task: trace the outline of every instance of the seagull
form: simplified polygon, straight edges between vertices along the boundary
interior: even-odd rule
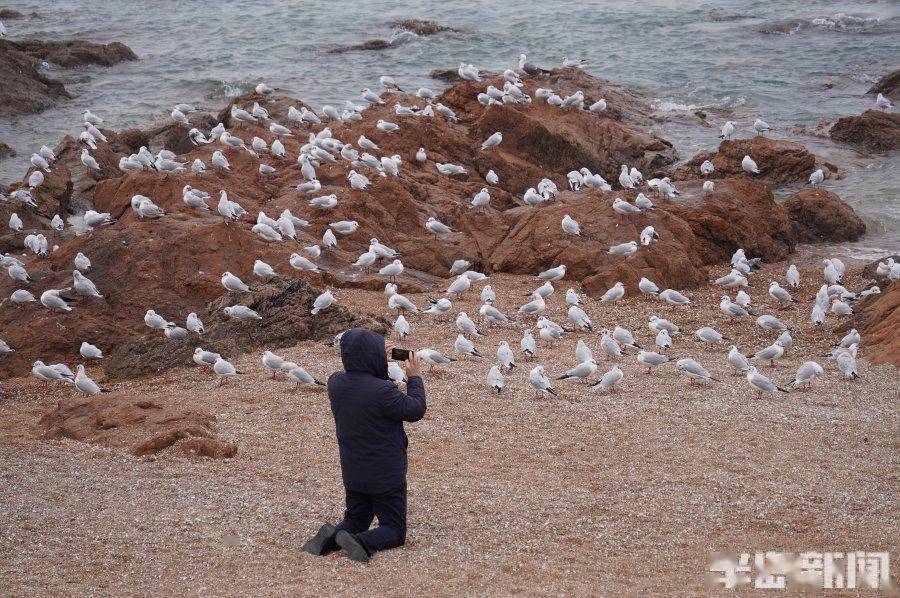
[[[81,163],[85,166],[90,169],[99,171],[100,167],[97,161],[92,157],[87,149],[83,149],[81,153]]]
[[[771,130],[771,127],[765,122],[758,118],[754,121],[753,126],[757,133],[764,136],[764,133]]]
[[[335,299],[330,290],[327,290],[319,295],[314,301],[310,313],[314,315],[319,313],[320,311],[328,309],[333,303]]]
[[[449,234],[454,232],[453,229],[433,217],[429,217],[426,222],[425,227],[430,231],[436,234]]]
[[[781,287],[777,281],[771,281],[769,288],[769,295],[774,299],[778,301],[787,302],[795,302],[795,301],[789,292],[785,289]]]
[[[411,328],[409,323],[404,316],[401,314],[399,314],[393,326],[393,330],[397,333],[399,338],[402,340],[409,336],[411,332]]]
[[[711,327],[701,327],[694,333],[701,341],[709,343],[720,343],[725,337]]]
[[[755,174],[759,174],[760,171],[756,163],[749,155],[745,155],[741,162],[741,166],[744,171],[748,173]]]
[[[205,350],[198,346],[194,351],[192,358],[197,365],[204,366],[204,365],[213,366],[217,360],[222,357],[217,353]]]
[[[809,179],[809,183],[814,186],[817,186],[823,182],[825,177],[822,169],[817,169],[810,175]]]
[[[393,293],[388,300],[388,305],[389,309],[397,309],[398,313],[402,310],[411,311],[416,314],[419,310],[417,306],[404,296],[398,293]]]
[[[608,390],[612,392],[616,392],[615,385],[625,376],[617,364],[615,364],[612,368],[603,375],[600,380],[590,385],[592,389]]]
[[[785,324],[772,315],[765,314],[758,317],[756,321],[758,326],[771,330],[781,332],[789,329]]]
[[[727,140],[734,134],[735,127],[735,123],[731,121],[726,121],[726,123],[722,126],[721,131],[720,138]]]
[[[553,396],[558,396],[557,393],[544,373],[544,368],[540,364],[530,371],[529,376],[529,380],[532,386],[535,390],[538,397],[543,392]]]
[[[59,295],[68,289],[58,290],[54,289],[50,289],[43,292],[40,297],[40,301],[43,306],[51,310],[70,312],[72,308],[66,299],[65,299]]]
[[[379,80],[382,86],[387,90],[393,90],[403,92],[403,91],[398,85],[392,77],[388,76],[381,76]]]
[[[193,332],[201,336],[205,330],[203,323],[200,319],[195,312],[191,312],[188,316],[186,320],[186,328],[191,332]]]
[[[790,392],[788,390],[778,386],[765,376],[758,372],[757,368],[751,365],[746,372],[746,378],[751,387],[757,391],[760,400],[763,392],[775,393],[777,392],[786,393]]]
[[[295,382],[297,388],[303,384],[312,384],[320,386],[326,386],[326,384],[317,379],[310,374],[303,368],[295,364],[286,362],[284,367],[287,371],[287,376]]]
[[[640,350],[640,348],[637,344],[631,332],[627,329],[617,325],[613,331],[612,336],[616,341],[629,348]]]
[[[463,334],[478,336],[484,336],[477,328],[476,326],[469,316],[464,312],[460,312],[455,321],[456,326]]]
[[[219,376],[219,385],[223,385],[229,377],[235,377],[244,373],[237,371],[231,363],[219,357],[213,364],[213,370],[216,375]]]
[[[642,277],[638,285],[639,289],[642,293],[654,296],[658,296],[660,291],[658,286],[654,283],[645,277]]]
[[[698,379],[718,382],[720,381],[713,377],[706,369],[693,359],[689,358],[678,359],[676,363],[676,369],[681,373],[689,378],[691,386],[694,379]]]
[[[640,243],[645,246],[650,245],[654,240],[658,241],[660,240],[660,236],[655,230],[653,226],[646,226],[642,231],[640,235]]]
[[[281,370],[283,365],[285,364],[285,360],[281,357],[268,350],[266,350],[262,355],[261,359],[265,368],[272,373],[272,378],[276,378],[276,373]]]
[[[692,305],[692,301],[687,297],[681,293],[673,289],[667,289],[659,293],[658,297],[665,302],[673,306],[682,305]]]
[[[858,373],[855,359],[858,345],[854,344],[847,350],[843,351],[836,356],[836,360],[838,368],[847,378],[856,379],[860,378]]]
[[[64,379],[64,376],[57,370],[50,366],[45,365],[42,361],[38,360],[33,363],[32,374],[39,379],[45,382],[49,382]]]
[[[646,374],[650,374],[652,368],[672,361],[672,359],[658,353],[642,350],[640,350],[637,355],[636,358],[638,362],[647,367]]]
[[[578,222],[572,218],[569,214],[565,214],[561,222],[562,229],[565,233],[570,234],[576,236],[580,236],[581,234],[580,226]]]
[[[709,160],[705,160],[700,166],[700,170],[701,174],[708,176],[708,175],[713,173],[715,169],[713,163]]]
[[[498,131],[494,133],[485,140],[482,144],[480,149],[483,151],[491,148],[496,147],[502,142],[502,133]]]
[[[416,354],[422,361],[429,364],[431,369],[433,369],[435,365],[443,365],[457,361],[455,358],[445,356],[436,350],[432,349],[422,349],[416,352]]]
[[[615,255],[623,255],[627,257],[632,255],[637,252],[637,248],[638,244],[636,241],[631,241],[629,242],[612,246],[608,250],[608,254]]]
[[[536,277],[537,279],[547,281],[554,281],[562,279],[565,275],[566,271],[566,267],[564,263],[562,265],[546,270],[540,273]]]
[[[581,380],[586,383],[588,378],[596,372],[597,368],[597,362],[592,358],[580,363],[557,378],[557,380],[564,380],[573,378]]]
[[[228,316],[238,321],[261,320],[262,318],[255,310],[243,305],[226,306],[223,310]]]
[[[603,112],[607,109],[607,103],[604,98],[600,98],[599,100],[593,103],[588,107],[589,111],[595,114],[599,114]]]
[[[486,377],[486,382],[488,387],[496,390],[499,395],[504,387],[504,378],[498,366],[494,364],[490,369]]]
[[[814,379],[824,375],[824,370],[821,365],[814,361],[805,361],[798,369],[793,380],[788,385],[796,387],[805,384],[810,388]]]
[[[238,277],[227,271],[221,275],[221,282],[224,288],[231,292],[250,292],[250,288]]]
[[[615,198],[612,204],[613,210],[619,214],[626,215],[641,213],[643,210],[637,206],[630,203],[620,198]]]
[[[567,305],[579,305],[581,302],[580,296],[578,294],[574,289],[570,288],[566,290],[566,301]]]
[[[468,291],[471,285],[471,281],[467,275],[463,274],[458,276],[445,292],[447,294],[455,293],[460,298],[466,291]]]
[[[782,340],[776,340],[773,344],[762,349],[748,359],[752,360],[764,361],[769,360],[771,367],[776,368],[775,359],[780,359],[784,354],[785,348]]]
[[[628,165],[621,165],[621,169],[619,177],[619,183],[623,189],[635,189],[635,182],[629,174]]]
[[[578,326],[581,330],[591,332],[593,329],[591,321],[584,310],[577,305],[571,305],[568,310],[567,315],[569,321]]]
[[[625,293],[624,286],[622,282],[616,282],[613,286],[602,295],[600,299],[601,302],[615,302],[624,297]]]
[[[885,111],[890,110],[893,106],[890,100],[883,95],[882,93],[878,93],[876,99],[876,106],[877,108]]]
[[[98,298],[102,299],[103,297],[99,292],[95,284],[81,273],[78,269],[73,270],[73,286],[76,292],[81,296]]]
[[[523,337],[520,342],[520,350],[525,354],[526,360],[536,354],[537,350],[536,343],[533,337],[531,330],[527,329],[523,332]]]
[[[800,275],[796,265],[792,264],[788,268],[785,279],[788,285],[795,288],[800,286]]]
[[[482,357],[475,347],[474,343],[468,339],[463,334],[459,334],[455,342],[454,347],[456,351],[464,356]]]
[[[80,355],[86,359],[102,359],[103,355],[101,350],[97,347],[83,340],[79,350]]]

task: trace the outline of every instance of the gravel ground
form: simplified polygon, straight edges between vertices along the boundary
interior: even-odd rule
[[[225,461],[191,460],[172,449],[150,459],[71,441],[39,441],[36,421],[72,390],[57,386],[46,390],[33,379],[9,380],[0,407],[0,585],[6,595],[294,595],[354,593],[405,595],[590,594],[688,595],[709,593],[707,572],[714,551],[898,550],[898,377],[896,369],[859,360],[860,381],[847,381],[822,354],[835,339],[835,317],[816,330],[808,322],[810,302],[822,276],[805,266],[799,306],[778,309],[765,291],[771,278],[783,279],[785,263],[766,267],[751,291],[756,313],[773,313],[794,327],[794,345],[774,370],[766,365],[762,372],[785,384],[802,361],[815,358],[827,372],[810,390],[757,399],[743,378],[732,376],[724,357],[730,343],[713,346],[681,336],[671,353],[693,356],[724,383],[691,385],[668,364],[645,376],[632,355],[621,361],[625,376],[617,394],[594,392],[573,381],[556,382],[561,398],[535,399],[526,378],[532,364],[521,358],[500,396],[483,384],[499,341],[507,339],[517,352],[524,324],[490,328],[475,342],[486,358],[465,360],[424,373],[430,408],[424,420],[410,426],[410,526],[406,547],[377,555],[369,565],[353,564],[339,554],[319,559],[299,552],[300,545],[323,521],[340,519],[343,499],[334,429],[324,389],[291,389],[286,380],[265,378],[257,353],[232,360],[247,375],[220,388],[208,372],[190,368],[115,387],[172,397],[217,415],[220,435],[240,447],[236,457]],[[709,287],[690,293],[699,307],[671,309],[648,298],[634,296],[613,305],[589,302],[586,308],[597,329],[621,324],[631,329],[640,344],[653,345],[646,321],[650,312],[673,320],[689,332],[708,324],[734,339],[746,355],[771,343],[777,337],[748,321],[728,325],[717,306],[722,290]],[[537,359],[554,378],[573,365],[576,339],[585,339],[601,364],[594,381],[613,364],[602,360],[597,332],[571,334],[554,349],[540,343]],[[397,345],[453,351],[456,329],[423,316],[412,316],[413,337]],[[310,341],[280,352],[322,379],[340,366],[338,351]],[[536,285],[528,277],[492,276],[498,307],[511,314]],[[350,308],[386,314],[386,296],[372,291],[338,289],[337,300]],[[481,282],[451,310],[477,315]],[[549,317],[564,323],[564,283],[550,299]],[[861,280],[851,276],[848,288],[861,289]],[[409,295],[421,307],[425,295]]]

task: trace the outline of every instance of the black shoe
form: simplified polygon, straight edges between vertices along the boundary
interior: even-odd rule
[[[332,524],[328,523],[323,525],[315,536],[304,544],[301,550],[316,556],[321,556],[338,549],[334,547],[333,543],[337,530]]]
[[[346,551],[350,560],[365,563],[369,562],[370,556],[368,552],[355,535],[349,533],[340,529],[335,537],[337,544]]]

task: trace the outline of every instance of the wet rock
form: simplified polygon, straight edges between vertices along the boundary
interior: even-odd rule
[[[864,277],[874,281],[883,288],[887,287],[890,283],[888,277],[878,275],[877,270],[878,264],[888,259],[892,259],[896,262],[900,262],[900,254],[896,254],[891,256],[885,256],[874,261],[865,266],[861,274]]]
[[[138,59],[137,55],[127,46],[120,42],[112,42],[108,44],[95,43],[83,40],[59,40],[49,41],[29,39],[24,40],[4,42],[12,49],[37,59],[43,60],[67,68],[88,65],[110,66],[127,61],[134,61]]]
[[[443,25],[432,21],[417,19],[407,19],[403,20],[392,21],[389,26],[396,29],[401,29],[409,31],[421,36],[426,36],[444,32],[459,32],[460,30],[455,28]]]
[[[372,40],[368,40],[359,44],[346,45],[333,48],[328,50],[328,53],[343,53],[355,51],[370,51],[387,49],[392,47],[391,41],[380,39],[374,39]]]
[[[192,127],[196,127],[206,134],[219,122],[212,114],[196,111],[186,115],[190,125],[179,124],[169,119],[157,123],[148,127],[143,131],[144,141],[141,145],[146,145],[150,151],[157,152],[161,149],[167,149],[179,155],[187,153],[196,147],[188,136],[188,132]]]
[[[40,15],[36,12],[32,12],[27,14],[17,10],[8,8],[0,8],[0,20],[16,20],[30,18],[40,18]]]
[[[62,82],[45,76],[39,72],[42,61],[52,62],[63,67],[69,67],[93,64],[108,66],[124,61],[138,59],[127,46],[118,42],[107,44],[97,44],[81,40],[53,41],[28,40],[14,41],[0,39],[0,80],[3,84],[0,88],[0,116],[24,114],[38,112],[47,108],[57,100],[71,97]]]
[[[16,152],[8,145],[2,141],[0,141],[0,159],[8,157],[12,157],[16,156]]]
[[[832,139],[850,144],[863,149],[879,152],[894,150],[900,148],[900,113],[893,113],[873,109],[869,109],[860,115],[840,118],[829,131]]]
[[[900,68],[884,76],[868,90],[867,94],[875,95],[880,93],[893,100],[900,100]]]
[[[812,188],[797,191],[781,204],[788,210],[793,233],[798,243],[831,242],[855,241],[865,233],[866,225],[849,204],[845,203],[835,194],[823,188]]]
[[[723,141],[716,152],[701,152],[676,170],[674,178],[682,180],[689,179],[715,179],[739,177],[766,180],[774,184],[781,184],[800,181],[806,181],[812,172],[820,167],[830,172],[829,165],[821,162],[800,143],[760,136],[749,138]],[[748,155],[755,161],[761,173],[752,175],[742,170],[741,163],[743,158]],[[715,168],[714,172],[708,176],[700,174],[700,164],[709,159]]]
[[[188,439],[183,452],[216,458],[226,458],[234,455],[237,449],[233,444],[225,443],[216,437],[214,416],[181,407],[177,401],[117,393],[84,398],[76,397],[61,400],[55,409],[41,418],[38,423],[45,439],[58,439],[65,438],[113,448],[123,448],[138,456],[145,456],[155,454],[183,440]]]

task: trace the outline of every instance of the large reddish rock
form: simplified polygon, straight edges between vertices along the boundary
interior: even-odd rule
[[[216,436],[215,416],[184,408],[174,399],[151,398],[115,393],[86,398],[76,397],[61,400],[55,409],[42,417],[38,423],[46,440],[66,438],[102,446],[127,449],[136,456],[153,455],[182,441],[182,451],[186,454],[216,458],[229,458],[236,454],[237,446],[220,439]]]
[[[802,243],[855,241],[865,233],[866,225],[849,204],[843,201],[835,194],[825,188],[812,188],[799,191],[791,195],[781,204],[788,210],[794,236],[797,242]]]
[[[740,177],[765,180],[774,184],[781,184],[807,180],[811,173],[818,168],[828,171],[837,170],[827,164],[817,163],[817,157],[797,142],[755,136],[750,138],[723,141],[716,152],[701,152],[676,170],[675,179],[715,179]],[[741,162],[747,154],[755,161],[760,173],[753,176],[742,169]],[[700,165],[707,160],[711,161],[715,171],[709,175],[700,174]]]
[[[423,106],[419,98],[401,93],[384,96],[385,103],[366,108],[362,123],[327,123],[334,137],[353,144],[362,134],[380,146],[375,155],[401,156],[399,177],[364,169],[372,184],[362,191],[349,188],[347,162],[324,163],[316,169],[321,189],[309,195],[293,187],[302,177],[296,156],[310,134],[324,127],[292,127],[294,136],[281,138],[288,156],[282,159],[261,150],[258,156],[217,143],[199,147],[186,144],[186,127],[167,126],[160,132],[186,165],[199,158],[211,168],[205,173],[119,172],[118,158],[151,141],[148,130],[128,129],[91,152],[102,166],[101,172],[87,172],[80,163],[81,144],[69,138],[56,150],[60,158],[36,195],[39,209],[22,211],[27,227],[40,228],[59,249],[46,257],[22,256],[33,282],[28,288],[35,294],[71,286],[74,255],[83,251],[94,264],[88,274],[105,298],[77,301],[71,313],[54,313],[36,303],[0,311],[1,336],[17,350],[0,360],[0,376],[26,374],[33,359],[71,362],[84,339],[105,350],[111,378],[144,373],[188,363],[191,341],[173,341],[147,329],[142,318],[148,308],[179,324],[193,311],[207,321],[209,346],[232,356],[264,343],[272,348],[304,338],[326,337],[360,320],[337,309],[322,328],[305,317],[313,296],[326,286],[383,287],[385,280],[352,265],[374,237],[402,252],[406,269],[399,281],[401,292],[440,288],[454,260],[467,259],[480,271],[534,272],[563,261],[594,295],[619,278],[632,287],[641,275],[673,288],[695,286],[707,279],[706,266],[726,260],[737,247],[766,260],[783,260],[794,244],[787,209],[775,203],[768,182],[741,178],[718,180],[714,193],[702,194],[699,180],[679,181],[676,202],[654,197],[659,209],[626,218],[611,210],[616,193],[566,192],[565,172],[586,165],[617,182],[619,161],[639,166],[648,177],[674,160],[674,150],[662,140],[644,132],[652,111],[644,98],[573,69],[525,79],[529,94],[538,86],[552,87],[564,96],[582,88],[588,101],[605,96],[610,108],[601,115],[549,107],[544,103],[482,107],[473,96],[487,84],[463,83],[448,90],[438,99],[458,112],[458,123],[436,116],[397,116],[395,104]],[[359,228],[317,259],[321,272],[299,274],[288,265],[290,254],[320,241],[332,222],[355,219]],[[90,234],[50,233],[45,224],[54,213],[77,214],[88,208],[110,213],[117,221]],[[310,224],[297,230],[298,241],[266,242],[250,231],[260,211],[276,218],[286,208]],[[651,223],[663,238],[628,259],[607,255],[608,246],[634,239]],[[287,96],[248,94],[233,101],[248,110],[256,100],[285,125],[287,106],[303,104]],[[522,192],[547,176],[564,191],[556,199],[535,208],[523,206]],[[245,327],[222,319],[222,306],[247,301],[265,314],[263,322]],[[266,122],[232,122],[225,113],[230,132],[249,142],[255,136],[273,142]],[[159,220],[141,220],[130,208],[131,197],[144,194],[169,213]],[[221,190],[249,212],[239,223],[225,223],[214,208]],[[187,207],[181,198],[185,184],[211,193],[210,213]],[[228,296],[219,279],[227,269],[254,286],[248,297]],[[563,236],[559,223],[566,212],[582,222],[586,234],[580,239]],[[261,283],[250,273],[257,258],[274,266],[280,278]],[[339,202],[332,210],[309,206],[311,197],[334,193]],[[438,236],[424,228],[428,217],[436,217],[455,230]],[[498,129],[505,135],[500,147],[480,152],[481,141]],[[490,192],[491,204],[475,211],[469,202],[482,187]],[[436,162],[460,164],[467,172],[452,177],[438,173]],[[226,171],[211,167],[211,154],[223,150],[232,167]],[[0,296],[7,296],[20,286],[7,277],[0,278]],[[398,130],[387,134],[374,126],[378,119],[401,123]],[[23,235],[9,235],[7,247],[20,251]],[[494,187],[483,180],[490,168],[501,178]],[[275,166],[275,173],[263,176],[258,170],[260,162]],[[424,163],[414,159],[420,145],[428,152]]]
[[[863,149],[880,152],[894,150],[900,148],[900,113],[887,112],[874,109],[870,109],[857,116],[848,116],[839,119],[830,130],[830,135],[832,139],[850,144]]]
[[[530,274],[561,264],[567,265],[567,277],[582,280],[585,290],[592,295],[603,294],[616,280],[635,290],[641,277],[646,276],[664,287],[681,288],[698,286],[709,279],[705,266],[725,261],[737,247],[744,247],[749,255],[771,261],[783,259],[794,249],[787,212],[775,202],[769,187],[761,182],[741,180],[721,181],[714,194],[701,194],[699,188],[686,184],[677,203],[656,197],[656,209],[633,216],[624,216],[612,211],[612,199],[623,194],[580,193],[562,192],[558,201],[534,208],[522,207],[507,211],[503,216],[511,220],[511,231],[490,256],[490,266],[493,270]],[[608,255],[609,246],[637,239],[645,226],[651,225],[662,238],[629,257]],[[563,234],[560,221],[566,213],[580,221],[582,238]]]

